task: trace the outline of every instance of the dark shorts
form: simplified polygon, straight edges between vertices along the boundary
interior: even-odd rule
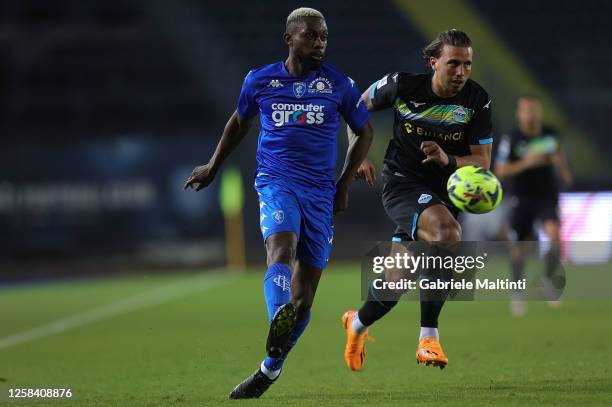
[[[558,197],[544,198],[537,198],[521,197],[515,196],[513,199],[513,207],[510,216],[510,225],[514,235],[513,240],[521,241],[534,236],[534,223],[538,221],[542,222],[550,220],[559,221],[558,206]]]
[[[420,181],[410,178],[387,174],[383,174],[383,181],[384,183],[382,197],[383,205],[388,216],[397,226],[393,236],[393,241],[413,241],[417,240],[417,225],[420,214],[426,209],[431,206],[439,204],[445,205],[456,219],[458,215],[458,211],[453,205],[449,203],[446,197],[440,193],[436,193],[429,187]]]

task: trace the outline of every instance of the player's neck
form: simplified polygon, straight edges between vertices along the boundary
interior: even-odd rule
[[[435,73],[432,75],[431,82],[431,88],[433,93],[437,96],[443,98],[449,98],[454,96],[459,92],[454,92],[454,93],[447,91],[439,82],[437,77]]]
[[[298,77],[305,76],[311,72],[313,68],[308,64],[291,55],[289,55],[284,64],[287,71],[290,75]]]
[[[542,126],[540,125],[529,125],[525,124],[523,125],[519,124],[519,128],[523,134],[529,137],[534,137],[542,134]]]

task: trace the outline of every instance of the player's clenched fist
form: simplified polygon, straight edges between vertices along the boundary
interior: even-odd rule
[[[208,186],[213,180],[215,176],[216,170],[215,172],[210,164],[204,164],[206,165],[199,166],[194,169],[184,185],[184,189],[190,188],[198,191]]]
[[[425,141],[421,143],[420,150],[427,156],[422,162],[424,164],[430,163],[434,163],[442,167],[449,165],[449,160],[447,155],[444,151],[436,142],[432,141]]]

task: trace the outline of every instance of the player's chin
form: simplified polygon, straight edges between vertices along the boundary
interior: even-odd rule
[[[456,92],[458,92],[464,87],[465,83],[466,82],[460,81],[452,81],[450,84],[451,89]]]
[[[322,55],[311,55],[310,58],[311,65],[314,67],[320,67],[323,62],[324,58],[324,56]]]

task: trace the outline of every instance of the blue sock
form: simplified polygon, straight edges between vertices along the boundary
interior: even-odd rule
[[[276,359],[268,357],[264,360],[264,364],[267,369],[272,370],[277,370],[281,369],[284,362],[288,354],[295,345],[302,334],[305,330],[310,320],[311,316],[310,312],[305,319],[297,323],[292,333],[287,349],[281,358]]]
[[[290,302],[291,294],[291,270],[288,265],[281,263],[273,263],[268,268],[264,280],[264,294],[269,317],[270,322],[271,321],[277,309],[282,305]]]

